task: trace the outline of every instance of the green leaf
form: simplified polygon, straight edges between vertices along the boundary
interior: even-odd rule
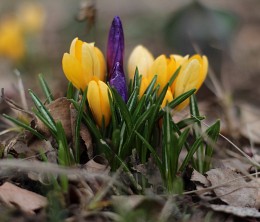
[[[116,112],[116,108],[113,101],[112,96],[109,92],[108,95],[110,107],[111,115],[111,120],[113,128],[114,129],[116,129],[119,124],[117,118]]]
[[[153,156],[155,160],[156,164],[158,167],[162,175],[163,175],[162,172],[162,161],[161,161],[159,156],[155,150],[142,135],[136,131],[135,132],[135,133],[142,141],[146,147],[151,153]]]
[[[133,112],[135,109],[138,102],[138,94],[139,88],[135,88],[129,98],[127,102],[127,106],[130,113],[134,113]]]
[[[190,149],[189,149],[187,154],[185,158],[182,163],[181,167],[179,169],[180,172],[184,172],[183,171],[187,166],[191,160],[194,154],[202,144],[203,142],[203,140],[201,136],[200,138],[196,140]]]
[[[91,118],[88,114],[84,112],[83,115],[83,120],[86,124],[88,128],[96,139],[98,140],[102,139],[101,133],[100,132],[93,118]],[[70,100],[73,104],[76,110],[79,111],[79,104],[74,100]]]
[[[199,123],[201,120],[205,119],[205,117],[199,116],[198,115],[195,119],[195,117],[187,118],[178,122],[177,125],[179,129],[182,129],[186,127],[195,123]]]
[[[154,90],[155,85],[158,77],[159,76],[155,75],[152,80],[148,87],[147,88],[144,93],[146,96],[147,97],[149,97]]]
[[[112,92],[115,104],[115,106],[117,106],[120,112],[122,118],[122,122],[124,121],[126,123],[126,127],[129,133],[133,128],[132,117],[125,103],[122,98],[115,89],[111,88],[110,88]]]
[[[196,161],[196,167],[195,167],[200,173],[204,172],[203,167],[204,158],[204,154],[203,150],[204,148],[203,143],[198,149],[196,153],[197,158]],[[200,116],[199,110],[198,107],[196,98],[194,94],[190,96],[190,112],[192,116],[192,117],[196,118]],[[201,126],[200,122],[194,124],[193,131],[196,139],[198,139],[200,137],[201,131]]]
[[[67,99],[73,99],[74,93],[74,87],[72,83],[70,82],[68,83],[67,92],[67,97],[66,95]]]
[[[174,81],[177,77],[180,71],[181,67],[181,65],[174,73],[171,77],[169,81],[169,86],[171,86]]]
[[[187,139],[189,135],[190,129],[188,128],[184,130],[180,135],[178,139],[178,149],[177,156],[179,157],[181,150],[184,145],[187,141]]]
[[[162,160],[164,167],[165,178],[166,186],[169,192],[173,192],[173,184],[176,177],[177,172],[178,168],[178,150],[179,152],[178,145],[178,140],[174,130],[171,114],[168,110],[163,117],[162,136]]]
[[[54,99],[52,94],[47,83],[44,78],[42,74],[39,74],[39,79],[41,87],[47,99],[48,103],[52,102]]]
[[[34,113],[38,118],[40,120],[41,120],[44,125],[50,130],[51,134],[55,137],[57,136],[57,131],[54,131],[51,125],[50,124],[43,116],[39,111],[34,108],[32,109]]]
[[[192,89],[188,91],[179,96],[169,103],[168,103],[167,107],[171,108],[172,109],[179,105],[180,104],[185,100],[191,96],[191,95],[195,93],[196,89]],[[165,111],[166,110],[162,109],[159,114],[158,117],[159,118],[161,118],[163,114]]]
[[[45,139],[45,137],[37,131],[28,125],[24,123],[23,122],[16,119],[6,114],[2,114],[3,117],[9,120],[15,124],[27,130],[32,133],[32,134],[36,136],[40,139]]]
[[[58,155],[59,163],[64,166],[70,166],[74,164],[75,164],[75,162],[68,146],[67,140],[66,137],[65,132],[61,123],[62,122],[57,122],[56,126],[57,128],[57,137],[59,146],[58,151]]]
[[[79,163],[80,161],[80,130],[81,120],[82,122],[83,111],[86,100],[87,89],[86,89],[83,94],[80,105],[78,111],[76,122],[75,129],[75,159],[76,163]]]
[[[206,138],[208,140],[206,144],[205,153],[204,168],[203,166],[204,172],[205,172],[209,170],[210,168],[211,160],[213,152],[214,147],[218,138],[220,131],[220,122],[219,120],[211,126],[211,127],[207,129],[206,133],[208,137],[208,139]]]
[[[40,114],[48,123],[52,130],[52,131],[56,133],[57,131],[56,127],[55,122],[51,115],[47,109],[37,96],[30,90],[29,89],[29,94],[30,94],[35,105]]]

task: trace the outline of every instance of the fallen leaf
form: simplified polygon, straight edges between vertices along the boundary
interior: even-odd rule
[[[60,121],[64,129],[67,139],[71,139],[72,135],[71,129],[70,114],[70,105],[71,103],[67,98],[63,97],[62,97],[55,100],[46,106],[46,107],[50,113],[54,120],[56,122]],[[35,120],[35,128],[41,133],[47,136],[50,136],[50,133],[48,129],[44,123],[40,120],[37,117]]]
[[[197,190],[200,191],[201,189],[201,192],[195,192],[202,198],[206,197],[204,196],[212,195],[212,192],[210,191],[206,191],[205,193],[205,188],[210,186],[210,183],[208,179],[207,181],[207,178],[203,175],[194,169],[191,176],[190,180],[195,184]]]
[[[21,188],[8,182],[6,182],[1,186],[0,187],[0,197],[1,201],[11,207],[17,207],[21,209],[23,211],[29,214],[35,214],[34,210],[40,209],[46,206],[47,204],[47,199],[44,197],[40,195],[30,191]]]
[[[90,133],[87,127],[83,124],[81,124],[80,129],[80,135],[85,144],[87,150],[88,158],[91,159],[93,158],[93,151],[92,138]]]
[[[218,169],[213,169],[207,172],[206,171],[207,178],[210,182],[212,186],[219,186],[213,189],[217,197],[226,203],[233,206],[242,207],[255,207],[256,201],[256,194],[258,190],[258,188],[247,182],[245,180],[241,175],[228,168],[216,168]]]
[[[222,168],[228,168],[234,171],[240,172],[243,173],[247,173],[245,172],[249,173],[251,168],[252,168],[252,164],[250,164],[235,158],[229,158],[221,160],[222,166]]]
[[[243,207],[235,206],[221,205],[209,204],[211,205],[206,205],[206,207],[210,207],[212,210],[220,212],[224,212],[230,214],[232,214],[239,217],[249,217],[260,218],[260,212],[254,208]]]
[[[191,181],[200,183],[202,185],[205,187],[206,187],[210,186],[210,183],[208,179],[203,175],[194,169],[191,176]]]
[[[84,166],[84,168],[88,173],[92,173],[103,174],[108,175],[109,171],[110,171],[110,167],[106,164],[103,164],[99,163],[93,159],[89,160]]]
[[[81,148],[82,152],[86,148],[87,149],[88,159],[92,159],[93,157],[93,149],[92,138],[90,133],[87,127],[82,123],[81,122],[80,129],[80,136],[83,141],[84,141],[85,147],[85,148]],[[70,107],[70,119],[71,123],[72,135],[73,144],[75,144],[75,132],[76,122],[78,114],[78,113],[74,106],[72,104]]]

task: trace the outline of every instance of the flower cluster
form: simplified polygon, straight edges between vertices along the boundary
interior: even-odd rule
[[[164,100],[161,107],[165,107],[166,103],[171,101],[175,98],[188,91],[194,88],[198,90],[200,88],[206,77],[208,69],[208,61],[206,56],[195,55],[191,57],[188,55],[184,57],[179,55],[173,54],[167,58],[165,55],[161,55],[155,59],[151,53],[144,46],[138,45],[133,51],[130,56],[128,64],[128,69],[129,77],[133,79],[136,67],[138,67],[139,72],[142,76],[142,80],[140,92],[141,97],[155,75],[158,75],[157,83],[160,87],[159,91],[160,93],[163,88],[169,81],[173,73],[180,67],[180,71],[176,79],[169,88],[167,92]],[[175,109],[181,110],[188,104],[188,100],[186,100]]]
[[[87,88],[87,98],[90,108],[97,123],[101,127],[103,123],[106,127],[109,123],[111,114],[109,102],[109,88],[105,81],[107,81],[111,87],[115,88],[125,102],[127,102],[128,94],[123,64],[124,58],[124,35],[122,25],[120,18],[116,16],[113,21],[109,33],[107,51],[107,66],[102,52],[92,43],[83,42],[77,38],[72,41],[69,53],[65,53],[62,60],[63,70],[68,80],[77,88],[83,91]],[[173,54],[168,57],[161,55],[154,59],[153,55],[144,46],[138,45],[132,52],[129,58],[128,65],[128,73],[129,79],[133,79],[137,67],[142,76],[139,94],[139,99],[143,96],[145,92],[155,75],[157,75],[156,85],[160,87],[158,91],[159,94],[168,83],[170,79],[177,69],[180,69],[177,77],[169,87],[161,106],[162,107],[175,98],[192,89],[198,90],[204,81],[206,77],[208,69],[208,61],[206,56],[194,55],[192,57],[186,56],[182,56]],[[190,102],[187,100],[176,107],[177,111],[182,109]]]

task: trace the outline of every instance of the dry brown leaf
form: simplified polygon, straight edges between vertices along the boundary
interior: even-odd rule
[[[110,167],[106,164],[101,164],[97,162],[93,159],[89,160],[84,166],[84,170],[85,168],[87,172],[92,173],[103,174],[108,175],[109,171],[110,171]]]
[[[209,179],[208,181],[207,178],[203,175],[194,169],[192,173],[191,178],[190,180],[194,182],[198,182],[205,187],[211,186],[210,185]]]
[[[210,207],[212,210],[220,212],[224,212],[230,214],[232,214],[239,217],[249,217],[260,218],[260,212],[254,208],[242,207],[234,206],[222,205],[218,205],[213,204],[209,205],[206,205],[206,207]]]
[[[84,142],[85,145],[87,150],[88,158],[91,159],[93,158],[93,151],[92,138],[90,133],[88,129],[85,125],[81,123],[80,128],[80,136]],[[77,114],[78,113],[74,106],[71,103],[70,110],[70,118],[72,131],[72,135],[75,135],[75,128],[76,124]],[[72,137],[73,143],[74,144],[75,144],[75,140],[74,136]],[[86,148],[81,148],[84,149]]]
[[[80,135],[84,142],[87,149],[88,158],[92,159],[93,157],[93,149],[92,138],[90,133],[87,127],[83,124],[81,124],[80,127]]]
[[[255,207],[256,201],[256,195],[255,195],[258,191],[259,187],[251,186],[253,185],[247,182],[246,182],[244,178],[239,174],[228,168],[224,168],[224,169],[219,168],[217,169],[213,169],[207,172],[207,178],[210,182],[212,186],[215,186],[222,185],[213,189],[217,197],[226,203],[233,206],[242,207]]]
[[[0,187],[0,197],[1,201],[11,207],[17,207],[24,211],[25,212],[33,215],[35,210],[40,209],[46,206],[47,204],[47,199],[44,197],[40,195],[30,191],[21,188],[8,182],[6,182],[1,186]]]
[[[228,168],[234,171],[238,171],[242,173],[249,173],[252,167],[252,164],[247,163],[244,161],[242,161],[236,158],[229,158],[221,160],[221,163],[222,167],[220,168]]]
[[[62,97],[55,100],[46,106],[46,107],[52,116],[55,121],[56,122],[60,121],[61,122],[65,132],[67,139],[71,139],[72,135],[71,129],[70,110],[70,106],[71,102],[66,98],[64,97]],[[44,124],[42,121],[37,118],[36,119],[36,124],[35,122],[36,127],[35,127],[38,131],[47,136],[50,136],[50,133],[48,129]]]
[[[191,176],[190,180],[195,184],[196,188],[199,191],[195,193],[197,193],[201,198],[203,198],[208,195],[212,195],[212,192],[209,191],[205,192],[204,190],[205,188],[210,186],[210,183],[208,179],[207,181],[207,178],[203,175],[194,169]],[[199,192],[200,190],[203,192]]]

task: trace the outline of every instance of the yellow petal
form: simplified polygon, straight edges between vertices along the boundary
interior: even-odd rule
[[[95,120],[99,126],[102,126],[102,116],[101,107],[100,92],[99,87],[96,81],[95,80],[91,80],[88,85],[87,98],[89,105],[90,108],[95,119]]]
[[[95,52],[94,46],[93,42],[92,44],[88,44],[86,43],[89,49],[91,57],[92,64],[93,70],[92,72],[93,76],[97,77],[99,80],[100,74],[100,62],[98,57]]]
[[[93,79],[93,63],[92,54],[91,56],[92,51],[91,50],[86,42],[84,42],[82,46],[82,61],[81,63],[83,71],[83,74],[86,79],[87,85],[89,82],[89,81]]]
[[[197,86],[196,85],[197,91],[201,86],[202,84],[205,80],[208,70],[208,60],[206,56],[201,57],[201,56],[197,54],[193,56],[189,59],[191,60],[195,59],[198,60],[201,65],[200,73],[199,78],[199,80]]]
[[[70,54],[74,56],[81,62],[82,58],[81,53],[82,55],[82,48],[83,42],[77,38],[74,38],[71,44],[70,49]]]
[[[174,58],[174,59],[176,63],[177,68],[180,66],[184,63],[188,61],[189,55],[187,55],[184,57],[180,55],[174,54],[173,54],[169,56],[171,57],[169,58]]]
[[[98,82],[100,95],[101,109],[101,113],[103,114],[105,122],[105,126],[107,126],[110,120],[111,114],[109,99],[108,95],[109,89],[107,85],[102,81],[99,80]]]
[[[199,81],[200,70],[201,66],[198,60],[191,60],[187,65],[179,74],[176,81],[175,92],[175,98],[180,95],[196,87]]]
[[[200,77],[199,86],[198,84],[197,89],[199,89],[205,80],[208,72],[208,60],[206,56],[202,56],[202,69]]]
[[[167,84],[168,80],[168,79],[167,60],[165,55],[160,55],[162,56],[157,57],[155,61],[153,63],[150,69],[148,78],[149,82],[153,79],[152,78],[156,75],[158,76],[157,80],[157,84],[161,85],[160,86],[159,93],[162,91],[163,87]]]
[[[83,75],[82,74],[82,70],[81,65],[77,59],[73,56],[67,53],[66,52],[63,56],[62,63],[63,70],[68,80],[72,82],[72,83],[76,88],[84,90],[86,87],[87,83]]]
[[[100,71],[100,72],[98,76],[101,81],[105,81],[106,69],[106,64],[105,59],[103,54],[100,50],[99,48],[95,47],[94,48],[94,49],[99,61]]]
[[[170,91],[170,87],[167,91],[165,96],[161,105],[161,108],[165,107],[167,103],[171,102],[173,100],[173,96],[171,90]]]
[[[154,60],[154,58],[152,54],[144,47],[141,45],[137,45],[139,46],[136,46],[130,55],[128,62],[128,71],[129,79],[133,79],[135,72],[137,66],[138,68],[139,74],[146,76],[148,75],[149,68],[150,68]]]
[[[142,97],[149,84],[149,82],[147,78],[143,76],[142,77],[141,84],[139,92],[139,99]]]

